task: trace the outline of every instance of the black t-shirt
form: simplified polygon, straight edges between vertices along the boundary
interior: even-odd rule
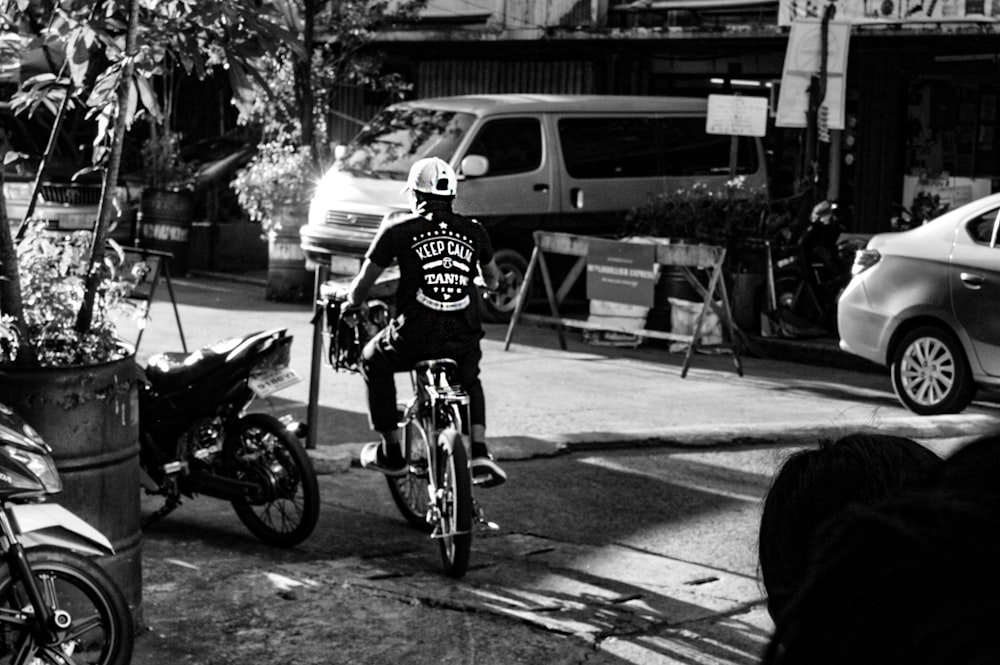
[[[387,267],[396,259],[401,273],[396,293],[397,311],[405,317],[422,321],[436,320],[435,331],[445,332],[440,326],[452,327],[447,321],[473,331],[479,331],[478,292],[473,280],[479,274],[478,266],[493,260],[493,248],[485,229],[475,220],[444,210],[437,210],[422,215],[409,215],[385,220],[366,256],[378,266]]]

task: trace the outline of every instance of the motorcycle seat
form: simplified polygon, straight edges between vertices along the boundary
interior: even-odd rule
[[[162,352],[150,357],[146,370],[146,376],[155,389],[162,392],[171,392],[194,384],[201,378],[225,364],[230,352],[245,340],[241,338],[236,338],[206,347],[192,353],[176,352]]]

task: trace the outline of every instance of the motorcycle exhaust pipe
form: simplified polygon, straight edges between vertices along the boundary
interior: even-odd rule
[[[215,474],[202,472],[193,472],[189,477],[188,481],[197,492],[215,498],[229,500],[244,498],[260,491],[259,484],[239,480]]]

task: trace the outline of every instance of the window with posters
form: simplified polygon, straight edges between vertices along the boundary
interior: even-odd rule
[[[904,177],[903,204],[911,208],[918,201],[934,200],[939,213],[987,195],[995,189],[993,183],[1000,175],[1000,147],[996,133],[998,93],[1000,89],[994,84],[985,81],[996,80],[996,76],[983,79],[979,74],[963,76],[954,63],[944,58],[935,69],[923,76],[912,78],[908,91],[906,173]]]

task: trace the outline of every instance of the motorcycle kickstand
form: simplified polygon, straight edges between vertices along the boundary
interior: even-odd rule
[[[499,530],[499,526],[497,523],[487,520],[484,511],[477,501],[473,496],[473,502],[474,518],[476,522],[491,531]]]
[[[146,528],[150,525],[166,516],[182,504],[181,500],[174,497],[169,497],[163,506],[155,511],[141,523],[142,528]]]

